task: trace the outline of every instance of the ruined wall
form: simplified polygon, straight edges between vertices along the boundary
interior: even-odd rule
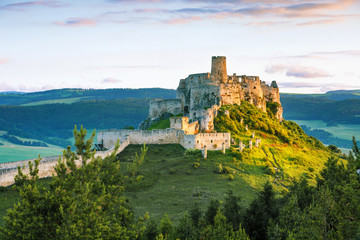
[[[183,108],[181,99],[154,99],[150,101],[149,116],[152,119],[157,118],[155,117],[159,116],[164,113],[170,113],[175,115],[183,112]]]
[[[221,150],[222,148],[222,143],[225,143],[225,147],[226,149],[230,148],[230,133],[200,133],[195,136],[195,148],[198,149],[203,149],[205,145],[206,147],[207,145],[208,150]]]
[[[193,135],[199,132],[199,122],[197,121],[195,121],[191,123],[189,123],[189,118],[187,117],[174,117],[170,118],[170,128],[172,128],[178,130],[182,130],[188,135]]]
[[[230,84],[221,84],[220,88],[221,100],[221,105],[229,105],[236,104],[240,105],[242,98],[243,100],[242,88],[240,84],[241,83],[232,83]]]
[[[140,130],[129,130],[125,129],[117,130],[106,130],[98,132],[97,137],[97,142],[103,142],[105,148],[111,148],[116,143],[117,139],[122,139],[128,136],[129,138],[130,144],[169,144],[180,143],[180,140],[184,134],[184,132],[180,130],[177,130],[169,128],[167,129]]]

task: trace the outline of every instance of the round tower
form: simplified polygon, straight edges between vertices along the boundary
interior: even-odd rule
[[[212,58],[212,62],[211,73],[215,78],[220,80],[221,83],[226,83],[228,78],[227,76],[226,61],[226,57],[222,56],[213,56]]]

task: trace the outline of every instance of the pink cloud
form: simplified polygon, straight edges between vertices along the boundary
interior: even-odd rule
[[[331,75],[325,71],[315,67],[310,67],[299,65],[291,64],[293,65],[279,64],[274,64],[276,65],[271,65],[266,67],[265,72],[269,74],[280,73],[285,73],[286,76],[294,77],[299,78],[318,78],[331,77]]]
[[[5,64],[9,62],[9,59],[5,58],[0,58],[0,64]]]
[[[79,18],[70,18],[65,21],[58,21],[54,22],[54,24],[62,26],[71,26],[75,27],[82,26],[91,26],[96,24],[96,21],[91,19]]]
[[[59,1],[30,1],[26,2],[22,2],[4,5],[5,6],[0,6],[0,9],[11,10],[24,11],[26,8],[38,6],[54,8],[63,7],[68,6],[68,4],[65,4]]]
[[[164,21],[167,24],[175,25],[178,24],[185,24],[196,21],[202,20],[202,18],[197,16],[189,16],[191,17],[176,18]]]
[[[123,81],[117,79],[111,78],[106,78],[104,79],[100,82],[105,83],[119,83]]]
[[[286,76],[290,76],[298,78],[317,78],[330,77],[331,75],[323,70],[319,69],[315,67],[307,67],[299,65],[295,65],[297,66],[291,66],[287,69],[286,74]]]

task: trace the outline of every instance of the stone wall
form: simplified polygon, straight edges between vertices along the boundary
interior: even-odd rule
[[[99,131],[97,134],[97,142],[103,142],[105,148],[109,148],[113,147],[117,139],[122,139],[128,136],[129,138],[130,144],[171,144],[180,143],[180,140],[184,134],[184,131],[169,128],[167,129],[141,130],[129,130],[125,129],[117,130],[109,130]]]
[[[152,120],[153,119],[165,113],[170,113],[174,115],[176,115],[183,112],[183,108],[181,99],[154,99],[150,101],[149,116]]]
[[[225,143],[225,147],[226,149],[230,148],[230,143],[231,145],[230,138],[231,133],[200,133],[196,135],[195,136],[195,148],[198,149],[203,149],[206,145],[208,150],[221,150],[222,148],[222,144]]]
[[[22,172],[25,174],[29,174],[28,163],[29,161],[34,162],[35,158],[30,160],[22,161],[5,163],[1,164],[0,169],[0,186],[7,186],[11,185],[15,183],[14,179],[17,174],[17,167],[26,165]],[[51,177],[55,172],[54,168],[57,163],[60,156],[54,156],[50,157],[45,157],[40,161],[38,174],[40,178]],[[125,138],[120,144],[119,148],[116,154],[117,154],[124,150],[130,143],[129,138]],[[104,158],[112,154],[114,149],[113,148],[107,151],[99,152],[95,152],[95,157],[100,157]],[[81,164],[81,159],[75,161],[78,168]]]

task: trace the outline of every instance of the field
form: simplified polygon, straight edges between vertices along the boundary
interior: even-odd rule
[[[35,106],[47,104],[56,104],[60,103],[65,104],[71,104],[77,102],[81,100],[87,99],[87,97],[77,97],[73,98],[69,98],[57,99],[48,100],[36,101],[24,104],[19,105],[22,106]]]
[[[58,146],[53,145],[49,145],[49,147],[34,147],[18,145],[10,143],[0,138],[0,142],[4,144],[0,146],[0,163],[17,161],[37,158],[39,154],[42,157],[48,156],[52,156],[62,154],[63,148]]]

